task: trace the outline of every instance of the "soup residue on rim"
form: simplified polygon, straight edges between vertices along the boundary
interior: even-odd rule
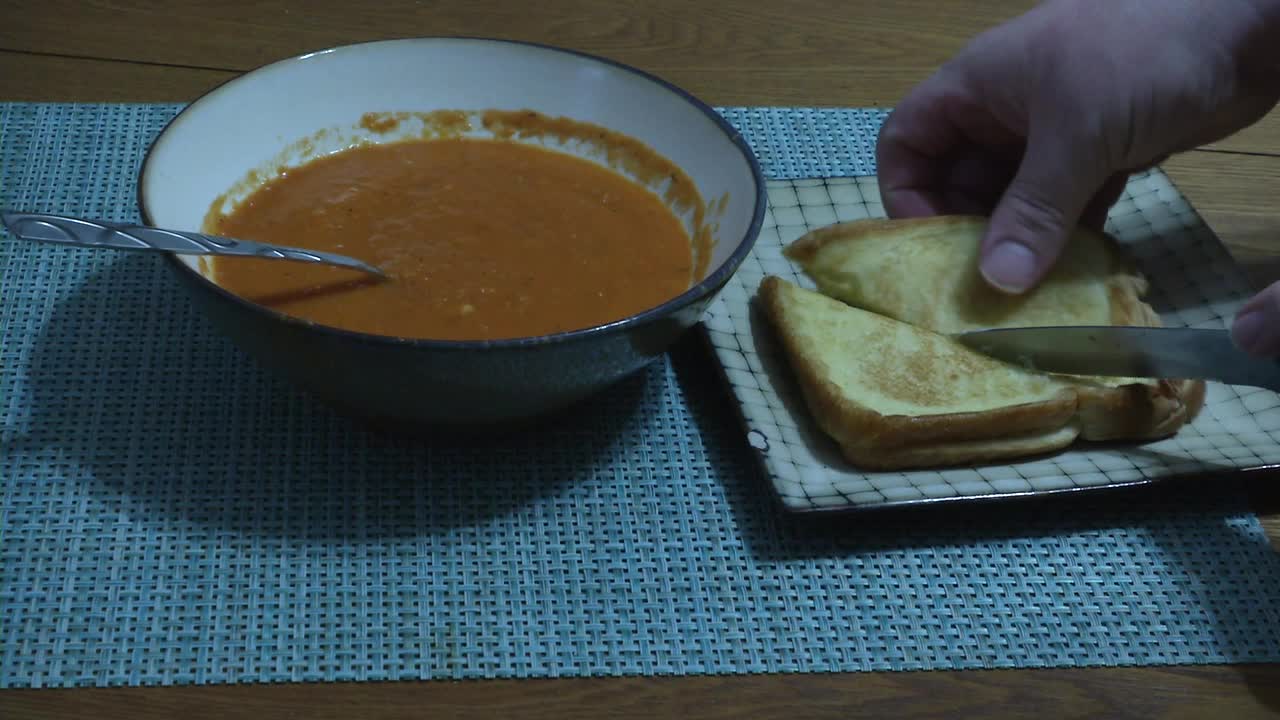
[[[273,260],[219,257],[211,264],[213,281],[230,292],[289,315],[331,327],[393,337],[445,340],[494,340],[536,336],[586,328],[619,320],[677,297],[705,274],[711,231],[704,221],[706,209],[692,181],[679,168],[635,140],[592,125],[533,113],[488,111],[481,116],[489,137],[466,136],[469,125],[451,113],[446,131],[422,137],[360,143],[276,172],[228,209],[225,197],[216,200],[205,220],[205,232],[349,255],[385,269],[391,278],[385,281],[349,269]],[[588,145],[620,172],[574,154],[526,141],[540,138]],[[408,113],[370,114],[365,115],[360,126],[377,134],[395,130]],[[688,230],[676,212],[689,214]]]

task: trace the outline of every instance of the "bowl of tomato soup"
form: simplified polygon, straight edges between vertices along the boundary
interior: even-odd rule
[[[169,256],[168,263],[215,325],[259,362],[348,414],[387,424],[471,426],[527,421],[574,404],[649,364],[691,327],[751,250],[764,216],[764,183],[757,161],[742,137],[708,105],[660,79],[612,61],[548,46],[484,39],[420,38],[345,46],[269,64],[232,80],[189,105],[158,135],[144,162],[139,182],[139,206],[146,223],[355,256],[386,271],[383,278],[344,268],[262,258]]]

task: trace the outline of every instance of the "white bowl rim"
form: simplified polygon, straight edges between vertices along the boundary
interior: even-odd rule
[[[726,259],[703,279],[680,294],[658,305],[618,320],[581,329],[532,336],[486,340],[453,340],[379,335],[330,326],[299,318],[253,302],[223,288],[172,254],[165,256],[170,266],[187,275],[208,289],[248,311],[269,317],[274,321],[297,326],[306,330],[368,344],[408,346],[421,349],[446,350],[516,349],[586,340],[597,336],[621,333],[658,321],[683,309],[723,286],[736,271],[753,247],[762,226],[767,204],[767,185],[756,155],[740,132],[708,104],[681,87],[656,75],[609,58],[563,47],[529,41],[475,36],[440,35],[412,37],[344,44],[280,59],[249,70],[219,84],[197,97],[171,118],[152,140],[143,158],[136,186],[137,203],[143,224],[154,225],[147,208],[145,180],[150,171],[153,152],[168,130],[210,98],[269,68],[306,61],[310,58],[369,46],[447,41],[468,43],[520,45],[554,53],[569,55],[614,67],[649,81],[672,93],[712,120],[738,150],[749,167],[756,190],[752,218],[737,245]]]

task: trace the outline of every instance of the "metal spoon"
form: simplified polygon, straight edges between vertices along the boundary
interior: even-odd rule
[[[46,214],[8,212],[0,214],[0,220],[13,236],[20,239],[73,246],[200,255],[247,256],[334,265],[358,270],[382,277],[389,277],[383,270],[353,258],[330,253],[196,233]]]

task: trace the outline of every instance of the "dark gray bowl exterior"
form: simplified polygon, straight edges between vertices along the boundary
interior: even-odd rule
[[[260,364],[343,413],[379,426],[407,430],[525,424],[539,417],[570,406],[637,371],[662,355],[681,334],[694,326],[723,283],[683,307],[639,323],[607,327],[586,333],[535,339],[520,344],[456,345],[364,336],[323,327],[260,309],[224,292],[174,260],[174,272],[215,326]]]

